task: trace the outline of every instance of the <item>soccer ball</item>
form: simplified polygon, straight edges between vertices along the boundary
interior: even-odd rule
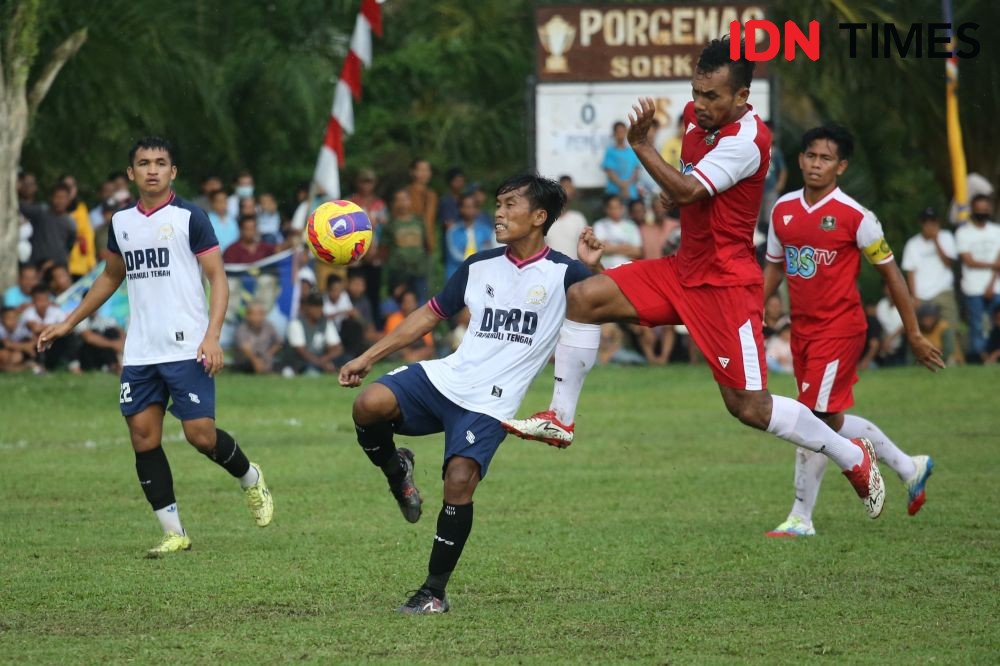
[[[346,265],[361,259],[372,245],[373,231],[371,221],[363,210],[354,203],[342,200],[334,200],[322,204],[309,216],[306,227],[307,240],[312,253],[321,261],[336,265]]]

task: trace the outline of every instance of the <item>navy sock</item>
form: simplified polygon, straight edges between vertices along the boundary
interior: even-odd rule
[[[168,461],[161,446],[149,451],[135,453],[137,475],[146,498],[154,511],[162,509],[176,502],[174,492],[171,472]]]
[[[233,477],[242,478],[249,470],[250,464],[248,459],[230,434],[223,430],[216,429],[217,440],[215,448],[211,452],[206,454],[209,458],[229,472]]]

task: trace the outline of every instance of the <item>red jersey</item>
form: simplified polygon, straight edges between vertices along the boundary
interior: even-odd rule
[[[792,192],[778,199],[772,211],[767,247],[767,259],[775,263],[784,262],[789,288],[793,338],[815,339],[846,338],[864,331],[867,324],[857,285],[862,253],[873,264],[882,264],[893,260],[893,254],[883,236],[883,230],[875,215],[836,187],[832,192],[811,207],[805,202],[803,190]]]
[[[771,133],[749,105],[743,116],[713,132],[706,131],[697,124],[692,101],[683,110],[686,129],[681,148],[681,173],[694,175],[709,192],[710,197],[681,208],[681,244],[678,254],[679,279],[684,286],[724,286],[761,284],[762,278],[753,247],[753,234],[760,208],[764,182],[770,161]]]

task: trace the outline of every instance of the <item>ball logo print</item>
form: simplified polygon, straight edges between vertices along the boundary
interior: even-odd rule
[[[370,248],[373,235],[372,222],[361,208],[352,202],[340,200],[323,203],[309,216],[306,229],[309,245],[312,252],[318,259],[326,263],[338,265],[346,265],[362,258]]]

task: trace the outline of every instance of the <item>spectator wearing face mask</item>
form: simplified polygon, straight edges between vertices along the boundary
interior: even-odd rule
[[[981,195],[973,198],[970,205],[971,213],[970,223],[964,225],[956,231],[956,245],[962,264],[961,288],[965,299],[968,319],[970,352],[973,356],[983,360],[986,347],[986,334],[987,326],[984,322],[987,314],[1000,303],[1000,295],[997,283],[997,276],[1000,271],[1000,226],[992,222],[992,204],[989,196]]]
[[[251,172],[247,170],[244,170],[239,173],[234,182],[233,188],[233,193],[227,198],[227,210],[233,219],[238,219],[241,212],[240,207],[240,201],[244,199],[254,199],[254,178]]]

